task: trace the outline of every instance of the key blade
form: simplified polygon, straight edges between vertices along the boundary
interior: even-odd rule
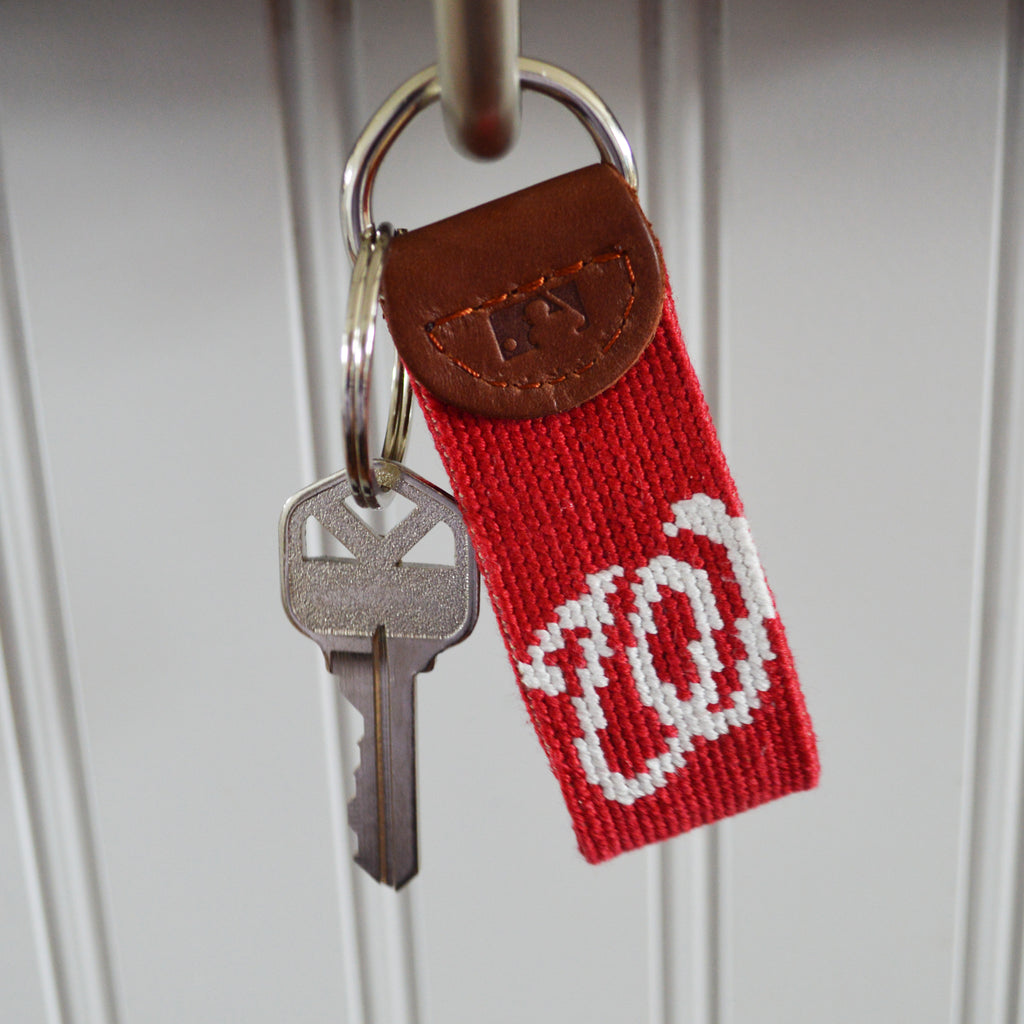
[[[364,731],[359,745],[360,761],[355,777],[355,794],[348,807],[349,824],[357,838],[356,862],[380,883],[399,889],[418,874],[418,852],[415,745],[415,678],[418,671],[434,656],[435,644],[398,642],[388,645],[385,627],[378,627],[373,636],[371,654],[339,653],[331,661],[343,693],[363,715]]]

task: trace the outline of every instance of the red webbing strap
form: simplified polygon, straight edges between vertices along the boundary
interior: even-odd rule
[[[463,412],[416,388],[466,522],[528,710],[568,806],[581,851],[593,863],[815,785],[819,770],[813,733],[784,633],[746,528],[740,504],[668,296],[657,335],[631,370],[608,391],[567,412],[523,420],[487,418]]]

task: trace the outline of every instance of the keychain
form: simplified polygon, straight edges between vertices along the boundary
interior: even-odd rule
[[[567,71],[522,57],[520,84],[565,103],[596,142],[602,161],[408,233],[374,226],[370,210],[373,179],[388,148],[414,114],[439,97],[435,69],[423,71],[393,93],[360,136],[344,172],[343,217],[349,249],[374,270],[351,295],[371,337],[379,274],[386,320],[449,477],[476,558],[530,717],[568,806],[580,851],[595,863],[817,784],[818,766],[814,737],[784,633],[702,393],[683,346],[658,242],[636,199],[637,173],[630,146],[613,115],[595,93]],[[377,575],[346,563],[347,580],[324,592],[297,548],[298,522],[325,499],[335,511],[348,488],[365,505],[390,486],[415,486],[408,471],[388,460],[375,475],[365,452],[365,383],[347,392],[348,472],[292,499],[281,521],[285,604],[296,624],[320,642],[347,692],[368,718],[361,753],[373,761],[377,787],[360,788],[350,810],[363,864],[372,872],[393,839],[386,823],[415,815],[410,681],[424,660],[467,633],[476,614],[471,571],[459,564],[444,626],[407,631],[395,643],[425,646],[382,686],[394,631],[407,606],[434,607],[425,577],[390,575],[401,556],[371,552]],[[398,366],[386,455],[400,462],[409,392]],[[390,698],[400,701],[409,730],[381,737],[381,708]],[[413,788],[393,809],[384,761]],[[328,637],[337,609],[355,604],[361,611]],[[345,378],[358,382],[369,367],[348,360]],[[430,516],[443,516],[444,498],[431,488]],[[321,618],[314,628],[298,609],[315,605]]]

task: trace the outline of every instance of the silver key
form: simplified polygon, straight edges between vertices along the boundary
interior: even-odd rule
[[[464,638],[474,626],[478,612],[479,578],[474,553],[456,504],[450,496],[400,465],[378,461],[375,465],[380,481],[415,504],[416,510],[384,536],[377,535],[344,501],[352,492],[344,472],[320,481],[289,499],[281,515],[280,532],[282,600],[292,623],[321,646],[330,671],[337,675],[342,692],[364,717],[355,795],[348,808],[349,823],[358,838],[356,862],[380,882],[399,888],[417,874],[415,735],[415,680],[418,673],[431,669],[437,654]],[[440,521],[449,525],[455,538],[454,565],[403,563],[403,556]],[[312,516],[353,555],[343,558],[312,555],[304,550],[305,526]]]

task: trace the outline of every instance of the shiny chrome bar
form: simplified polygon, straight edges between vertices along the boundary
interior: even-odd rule
[[[439,60],[438,65],[444,118],[450,141],[462,153],[480,159],[495,159],[505,154],[514,142],[519,130],[521,99],[517,58],[520,50],[519,6],[518,0],[433,0]]]

